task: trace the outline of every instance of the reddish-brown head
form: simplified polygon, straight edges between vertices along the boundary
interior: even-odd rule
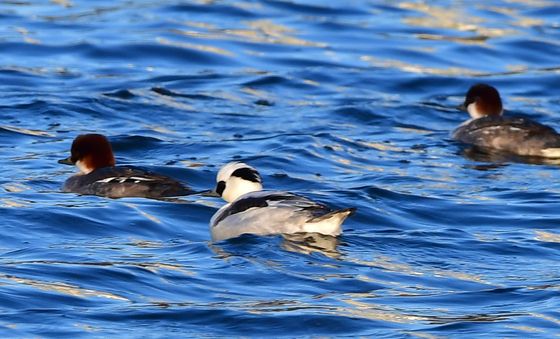
[[[76,165],[82,172],[86,174],[96,169],[106,167],[115,166],[115,160],[110,143],[105,136],[98,134],[83,134],[76,137],[72,144],[70,161]]]
[[[486,116],[500,116],[503,111],[502,102],[499,93],[496,88],[489,85],[480,83],[472,86],[468,91],[465,98],[464,106],[467,110],[473,119],[475,119]]]

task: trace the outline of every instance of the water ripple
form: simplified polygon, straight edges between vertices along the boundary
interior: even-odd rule
[[[393,3],[267,0],[249,1],[74,1],[59,0],[48,2],[0,1],[0,118],[0,161],[5,169],[0,180],[0,300],[2,337],[122,337],[125,332],[134,337],[203,336],[239,336],[498,337],[552,337],[558,333],[559,252],[557,162],[476,152],[450,140],[449,132],[468,117],[457,109],[467,88],[475,82],[491,82],[501,90],[507,114],[525,116],[558,127],[559,9],[553,1],[425,2],[397,1]],[[133,198],[115,199],[59,193],[62,182],[76,170],[56,162],[68,155],[73,137],[87,132],[105,133],[112,142],[118,164],[133,164],[175,177],[199,191],[213,188],[218,167],[231,160],[247,161],[261,171],[266,188],[291,190],[337,208],[358,207],[357,213],[346,221],[341,237],[310,235],[256,237],[250,235],[211,244],[207,222],[224,201],[198,196],[159,200]]]

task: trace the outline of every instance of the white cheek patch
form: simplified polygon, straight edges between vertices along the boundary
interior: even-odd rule
[[[240,196],[249,192],[259,191],[262,190],[262,184],[257,182],[248,181],[238,177],[232,176],[227,180],[225,189],[222,195],[222,197],[225,201],[230,202],[234,201]]]
[[[75,164],[78,169],[84,174],[88,174],[93,171],[93,168],[90,168],[85,165],[85,163],[80,160],[77,160]]]
[[[476,119],[480,118],[484,116],[484,114],[480,113],[477,108],[476,106],[476,102],[472,102],[467,106],[467,110],[472,119]]]
[[[484,112],[479,111],[479,109],[477,107],[476,102],[472,102],[474,103],[470,103],[467,107],[467,110],[472,119],[476,119],[481,118],[488,115],[490,114],[484,114]],[[502,109],[499,113],[498,111],[498,115],[500,115],[504,112],[503,111]],[[490,113],[492,112],[487,112]]]

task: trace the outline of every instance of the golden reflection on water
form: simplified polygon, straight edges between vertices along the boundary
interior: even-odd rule
[[[406,324],[431,321],[434,317],[414,315],[390,306],[372,303],[372,295],[368,293],[345,293],[341,295],[340,302],[346,304],[346,306],[331,305],[327,306],[321,306],[314,302],[309,303],[293,300],[267,300],[250,302],[218,303],[213,306],[219,309],[230,308],[232,307],[253,314],[259,314],[291,312],[304,312],[308,310],[322,314],[330,314],[336,316],[341,316],[351,318],[358,318],[391,322],[396,323],[408,323]],[[313,296],[313,299],[319,299],[336,297],[331,294]],[[358,300],[360,299],[368,299],[367,303]],[[455,321],[450,318],[449,322]],[[423,332],[414,331],[418,334]]]
[[[390,151],[391,152],[405,152],[409,149],[407,149],[392,145],[390,143],[380,142],[365,142],[357,141],[360,145],[380,151],[386,152]],[[352,139],[343,138],[347,140],[345,141],[349,141]]]
[[[529,326],[519,325],[506,325],[506,327],[517,330],[525,332],[534,333],[540,333],[544,332],[544,330]]]
[[[422,16],[407,16],[402,19],[407,26],[426,27],[431,29],[438,28],[446,31],[440,34],[432,33],[421,33],[415,34],[416,38],[423,40],[449,41],[461,44],[477,44],[492,48],[486,41],[490,39],[513,36],[521,34],[521,30],[530,27],[544,25],[542,20],[521,15],[517,9],[487,6],[477,3],[477,9],[500,13],[509,18],[508,23],[512,28],[490,27],[493,23],[484,18],[475,16],[467,5],[451,5],[446,7],[434,5],[427,2],[403,2],[397,5],[401,8],[418,12]],[[449,76],[470,76],[475,77],[491,75],[487,72],[461,67],[428,67],[399,60],[380,58],[373,55],[364,55],[359,59],[376,67],[387,68],[396,68],[405,72]],[[520,74],[526,72],[528,68],[523,65],[503,65],[505,71],[499,74]],[[535,3],[522,1],[525,6],[540,6],[541,2]],[[423,52],[428,53],[437,53],[437,49],[432,49]],[[465,33],[470,34],[465,37]],[[554,44],[557,42],[548,42]]]
[[[67,0],[50,0],[50,2],[61,6],[67,8],[73,7],[73,3],[71,1]]]
[[[1,129],[27,135],[45,137],[50,137],[54,138],[55,136],[54,134],[44,131],[40,130],[28,129],[15,126],[5,125],[0,125],[0,129]]]
[[[395,262],[391,257],[385,256],[377,256],[371,260],[367,260],[355,258],[345,258],[345,260],[362,265],[380,268],[390,272],[394,272],[414,276],[428,276],[442,278],[453,278],[459,280],[473,282],[483,284],[490,284],[480,276],[463,272],[449,270],[420,268],[404,263]],[[402,293],[396,290],[395,293]],[[429,289],[424,287],[421,289]]]
[[[77,323],[73,325],[75,326],[75,327],[83,331],[92,332],[97,332],[101,330],[101,328],[90,325],[90,324]]]
[[[535,231],[535,240],[536,240],[544,242],[553,242],[560,243],[560,234],[557,234],[544,231]]]
[[[309,303],[293,300],[283,300],[224,303],[218,303],[212,306],[220,309],[233,307],[254,314],[259,314],[289,312],[300,312],[307,309],[316,312],[351,318],[358,318],[404,324],[424,323],[435,324],[446,324],[458,322],[495,322],[504,321],[518,314],[485,314],[447,315],[448,309],[431,309],[431,311],[424,310],[420,313],[383,304],[373,302],[377,297],[369,293],[342,293],[338,300],[345,305],[335,304],[329,304],[329,306],[321,306],[315,302]],[[337,295],[327,294],[314,296],[313,300],[337,297]],[[424,338],[432,338],[431,334],[415,331],[418,336]]]
[[[445,339],[449,337],[447,335],[443,336],[435,335],[427,333],[407,331],[402,331],[408,335],[424,339]]]
[[[231,40],[247,42],[270,44],[278,44],[285,45],[323,48],[328,46],[326,43],[316,42],[306,40],[294,36],[295,30],[281,24],[276,23],[269,19],[262,20],[245,21],[242,22],[248,29],[237,29],[219,28],[214,25],[200,22],[187,21],[184,24],[193,28],[203,29],[207,32],[201,32],[194,30],[184,30],[176,29],[172,30],[173,33],[203,39],[226,40]]]
[[[430,5],[425,3],[408,3],[407,2],[399,4],[399,8],[410,9],[420,12],[426,16],[420,17],[407,17],[403,18],[404,23],[411,26],[416,26],[434,28],[434,27],[458,30],[459,31],[475,31],[477,28],[477,24],[483,22],[483,19],[469,16],[458,8],[448,8]]]
[[[543,25],[545,23],[542,19],[532,18],[520,15],[518,10],[510,7],[503,7],[480,5],[479,3],[478,7],[486,10],[502,14],[506,16],[510,17],[509,22],[514,26],[522,27],[523,28]],[[535,6],[536,1],[523,0],[519,2],[526,6]]]
[[[27,203],[19,202],[15,200],[4,199],[0,199],[1,204],[0,205],[1,207],[18,208],[28,207],[31,204]]]
[[[20,278],[15,276],[1,274],[0,279],[6,280],[20,284],[31,286],[38,289],[50,292],[54,292],[73,296],[86,298],[91,297],[97,297],[125,301],[129,301],[129,299],[111,293],[82,288],[65,283],[59,282],[43,282],[36,280],[24,278]]]
[[[433,131],[425,129],[416,128],[408,127],[395,127],[395,130],[398,131],[405,133],[412,133],[424,135],[433,133]]]
[[[29,36],[30,35],[30,31],[27,29],[23,27],[16,27],[15,30],[23,36],[23,40],[27,43],[34,44],[40,44],[40,41],[36,39]]]
[[[188,49],[198,50],[199,51],[213,53],[225,56],[232,57],[236,55],[233,52],[214,46],[198,44],[189,43],[183,42],[173,41],[164,38],[158,37],[155,41],[162,45],[177,47]]]
[[[551,6],[557,4],[556,0],[504,0],[504,2],[517,4],[521,4],[533,7],[538,7],[536,8]]]
[[[194,106],[188,104],[183,101],[179,100],[180,96],[176,97],[169,95],[164,95],[157,93],[153,91],[143,91],[145,92],[140,94],[148,100],[150,100],[150,103],[155,103],[166,106],[186,111],[193,111],[195,110]]]
[[[151,125],[145,124],[144,123],[143,127],[149,130],[151,130],[158,133],[172,135],[177,135],[180,133],[172,130],[167,127],[159,125],[155,125],[149,124]]]
[[[219,98],[225,100],[241,104],[246,104],[247,102],[245,99],[238,95],[233,93],[233,92],[217,90],[211,94],[216,98]]]
[[[466,281],[474,282],[482,284],[490,284],[489,282],[484,280],[481,276],[473,274],[462,272],[457,272],[449,270],[442,270],[434,269],[432,272],[433,275],[437,277],[452,278],[459,280]]]
[[[17,267],[25,265],[44,265],[53,267],[58,265],[63,266],[94,267],[135,267],[144,269],[156,274],[163,270],[173,271],[184,275],[191,276],[195,275],[194,271],[189,270],[184,266],[180,264],[159,262],[139,261],[112,261],[90,262],[52,261],[42,260],[33,260],[29,261],[10,261],[3,264]],[[136,259],[139,257],[151,257],[148,255],[134,255],[134,254],[129,257]],[[139,248],[143,246],[135,246]]]
[[[156,223],[161,224],[162,222],[155,216],[147,212],[141,210],[140,207],[134,204],[130,203],[124,203],[124,205],[132,209],[137,211],[139,214],[147,219]]]
[[[560,319],[540,313],[529,313],[529,315],[534,317],[542,319],[549,322],[554,323],[558,326],[560,326]]]
[[[438,68],[425,66],[418,64],[413,64],[402,61],[383,59],[368,55],[364,55],[359,59],[376,67],[387,68],[396,68],[405,72],[414,73],[438,75],[451,76],[480,76],[488,74],[485,72],[458,67]]]
[[[182,160],[178,162],[187,168],[198,168],[208,166],[208,164],[203,162],[190,160]]]
[[[259,99],[270,101],[274,101],[275,96],[270,92],[267,91],[263,89],[257,89],[249,87],[241,87],[241,92],[248,94]]]
[[[289,106],[310,107],[310,106],[317,107],[324,106],[322,107],[329,106],[331,103],[327,101],[322,101],[310,98],[309,99],[301,100],[287,100],[286,99],[285,104]]]
[[[386,305],[376,304],[371,302],[371,296],[366,296],[369,298],[368,302],[363,302],[356,299],[365,297],[360,295],[348,294],[352,298],[342,298],[341,301],[349,305],[351,307],[337,307],[336,312],[337,315],[343,315],[373,320],[378,320],[396,323],[411,323],[425,321],[427,317],[407,314],[396,308]]]
[[[358,264],[366,266],[381,268],[388,271],[393,272],[398,272],[403,273],[414,276],[421,276],[425,274],[423,272],[417,271],[411,266],[407,264],[394,262],[390,257],[386,256],[377,256],[369,260],[354,258],[345,258],[345,260]]]
[[[292,36],[291,34],[295,32],[293,29],[283,25],[275,23],[270,20],[255,20],[253,21],[245,21],[244,24],[250,28],[247,30],[242,30],[236,29],[230,30],[226,30],[227,34],[238,37],[247,38],[254,42],[262,43],[279,44],[298,46],[317,47],[326,47],[328,44],[309,41]]]
[[[460,31],[462,32],[467,31],[477,33],[477,38],[470,40],[456,40],[457,42],[478,43],[483,42],[487,39],[496,37],[511,36],[518,33],[515,29],[488,28],[481,26],[486,20],[466,12],[463,7],[456,6],[445,7],[432,5],[425,3],[419,3],[403,2],[398,6],[405,9],[414,10],[425,15],[422,17],[405,17],[403,20],[407,25],[432,28],[441,28]],[[455,37],[444,36],[440,35],[441,40],[449,40],[454,41]]]
[[[25,191],[30,190],[30,187],[20,183],[5,183],[7,184],[3,184],[2,187],[6,192],[13,193],[17,193]]]
[[[210,23],[205,22],[193,21],[187,21],[183,23],[184,25],[196,28],[211,30],[218,29],[218,27],[217,26]],[[191,34],[186,34],[189,35]]]

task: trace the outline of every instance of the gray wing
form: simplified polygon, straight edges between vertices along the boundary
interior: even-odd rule
[[[331,209],[324,205],[320,204],[301,196],[289,192],[273,191],[261,191],[257,192],[252,192],[244,195],[230,204],[227,209],[220,210],[218,215],[214,219],[213,223],[216,224],[223,220],[229,216],[240,213],[252,208],[276,207],[277,208],[291,208],[295,211],[304,212],[308,215],[310,219],[331,212]]]
[[[86,175],[76,175],[68,179],[63,186],[63,191],[89,195],[98,195],[116,198],[121,197],[149,197],[154,198],[184,195],[192,193],[190,189],[174,179],[138,168],[127,166],[120,166],[116,167],[109,167],[98,169]]]
[[[485,118],[476,119],[456,129],[453,134],[454,138],[461,142],[478,146],[498,149],[523,155],[539,155],[541,149],[560,147],[560,137],[553,128],[541,124],[529,119],[517,117],[510,118],[504,117],[483,117]]]
[[[210,222],[212,237],[214,241],[231,238],[247,233],[260,235],[305,232],[305,224],[309,221],[331,212],[330,208],[301,196],[286,192],[272,191],[260,191],[246,194],[235,201],[222,207],[212,218]]]

